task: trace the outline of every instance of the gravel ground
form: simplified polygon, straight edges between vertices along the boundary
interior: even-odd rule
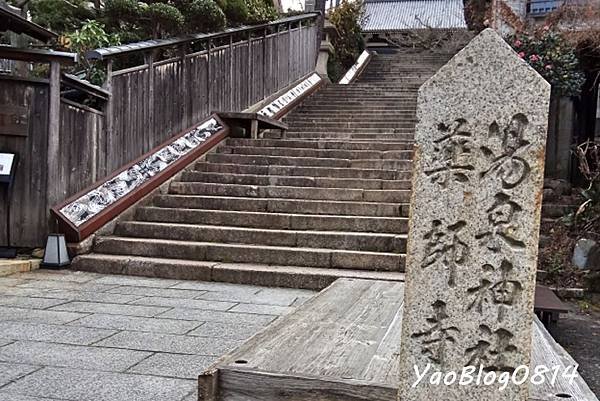
[[[553,336],[570,354],[580,365],[579,372],[594,393],[600,397],[600,306],[595,306],[589,303],[581,303],[567,302],[571,312],[561,316],[557,326],[550,331]]]

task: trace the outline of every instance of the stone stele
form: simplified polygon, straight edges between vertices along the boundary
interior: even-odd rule
[[[488,28],[475,38],[419,89],[414,167],[401,350],[399,399],[403,401],[496,400],[527,400],[528,380],[522,385],[510,385],[500,392],[500,384],[484,385],[434,384],[440,375],[429,377],[437,370],[450,384],[453,371],[460,375],[464,367],[474,366],[490,379],[504,372],[513,373],[518,366],[530,363],[534,295],[550,86],[537,72],[527,65],[494,30]],[[422,374],[429,364],[429,370],[425,379],[417,385],[416,366]],[[524,370],[517,370],[517,378],[523,378]]]

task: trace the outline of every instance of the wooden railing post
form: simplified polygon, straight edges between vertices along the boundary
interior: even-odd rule
[[[149,133],[147,129],[144,135],[144,148],[146,151],[152,148],[154,144],[152,143],[151,138],[155,138],[156,130],[154,112],[155,99],[154,94],[155,87],[154,82],[154,51],[149,52],[144,54],[144,61],[147,66],[148,72],[147,88],[146,92],[148,95],[147,101],[148,119],[149,127],[152,132],[153,133]]]
[[[263,73],[262,80],[263,90],[262,97],[264,100],[267,96],[267,83],[270,78],[268,75],[267,60],[267,40],[268,32],[267,28],[265,28],[263,34]]]
[[[249,76],[247,81],[248,87],[248,91],[247,102],[246,107],[252,104],[253,99],[252,96],[252,88],[254,77],[252,66],[252,30],[248,31],[247,55],[247,69]]]
[[[211,94],[212,90],[211,79],[211,52],[212,40],[208,38],[207,45],[207,113],[210,113],[212,111],[211,106],[212,98]]]
[[[60,200],[61,195],[65,195],[63,185],[60,178],[61,155],[60,148],[60,64],[57,60],[50,63],[49,87],[49,100],[47,142],[46,188],[47,205],[56,205]],[[50,227],[51,230],[55,229]]]
[[[234,74],[234,65],[233,61],[234,55],[233,38],[233,34],[229,34],[229,67],[230,87],[229,96],[230,100],[229,105],[230,103],[229,111],[234,111],[234,96],[236,92],[233,87],[233,82],[235,82],[233,74]]]
[[[291,50],[292,36],[291,38],[292,32],[292,24],[288,23],[287,27],[288,31],[288,56],[288,66],[287,80],[286,85],[289,85],[291,81],[291,73],[290,69],[291,65],[291,56],[292,58]]]
[[[179,85],[180,89],[181,87],[182,95],[180,99],[179,98],[180,103],[182,126],[177,127],[177,131],[184,128],[189,126],[193,123],[189,117],[188,111],[189,97],[189,89],[187,84],[187,72],[188,70],[186,54],[187,54],[188,46],[184,45],[179,49],[181,60],[180,68]]]
[[[106,66],[106,78],[103,86],[105,90],[109,92],[109,96],[105,108],[105,131],[106,133],[104,142],[105,146],[104,155],[105,159],[103,163],[104,165],[104,170],[102,175],[108,174],[118,166],[109,165],[109,156],[114,148],[114,104],[113,81],[113,59],[108,59]]]

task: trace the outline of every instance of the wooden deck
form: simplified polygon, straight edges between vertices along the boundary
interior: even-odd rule
[[[361,400],[396,401],[398,382],[398,356],[400,344],[403,291],[404,284],[400,282],[350,279],[339,279],[293,313],[282,318],[218,361],[199,378],[199,399],[206,401],[230,400],[241,401],[309,400],[314,401],[357,401]],[[576,364],[563,348],[555,342],[537,318],[534,323],[532,365],[567,366]],[[580,377],[571,384],[560,378],[555,386],[530,386],[530,401],[569,399],[573,401],[599,401]]]

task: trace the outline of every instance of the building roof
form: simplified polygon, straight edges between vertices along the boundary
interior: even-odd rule
[[[383,32],[430,28],[443,29],[466,29],[467,27],[464,15],[464,9],[463,0],[367,0],[365,5],[367,20],[363,27],[363,32]]]
[[[57,34],[46,29],[28,20],[6,8],[0,6],[0,32],[11,31],[20,34],[25,34],[41,41],[46,42],[58,38]]]

